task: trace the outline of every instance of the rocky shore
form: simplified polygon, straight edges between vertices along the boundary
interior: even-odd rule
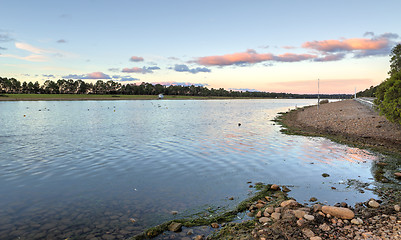
[[[308,107],[289,112],[282,115],[279,120],[287,130],[288,133],[317,136],[323,136],[337,141],[381,151],[390,152],[401,153],[401,126],[397,124],[389,122],[384,116],[380,116],[378,112],[371,108],[369,108],[354,100],[343,100],[345,101],[334,102],[325,104],[321,104],[319,108],[316,106]]]

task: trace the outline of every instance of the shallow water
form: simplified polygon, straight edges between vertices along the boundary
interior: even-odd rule
[[[0,102],[0,239],[40,239],[46,236],[52,238],[83,238],[100,237],[112,239],[132,236],[149,227],[170,219],[192,214],[209,206],[231,207],[247,197],[250,190],[247,181],[292,185],[290,195],[301,202],[309,200],[312,196],[331,204],[343,201],[352,204],[375,196],[370,191],[362,193],[345,184],[349,178],[363,182],[374,183],[370,167],[379,157],[370,152],[337,144],[325,139],[280,134],[280,127],[271,121],[278,112],[306,105],[314,104],[316,100],[170,100],[139,101],[60,101]],[[321,173],[328,173],[331,177],[323,178]],[[172,210],[179,211],[178,215],[170,215]],[[234,201],[227,200],[233,195]]]

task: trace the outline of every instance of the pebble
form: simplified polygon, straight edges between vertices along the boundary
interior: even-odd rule
[[[304,219],[309,220],[307,221],[312,221],[316,218],[312,215],[310,215],[306,214],[305,216],[304,214]]]
[[[317,200],[317,198],[315,197],[311,197],[309,201],[312,202],[316,202]]]
[[[182,224],[181,223],[173,222],[168,226],[168,230],[173,232],[177,232],[181,230],[182,226]]]
[[[359,225],[363,223],[363,220],[359,219],[361,218],[356,218],[355,220],[355,218],[351,220],[351,223],[357,225]]]
[[[375,208],[379,208],[380,206],[380,204],[376,201],[372,199],[372,201],[371,199],[368,203],[369,207]]]
[[[303,228],[305,229],[302,229],[302,233],[307,237],[310,238],[315,236],[314,232],[311,230],[307,228]]]
[[[174,215],[178,214],[178,211],[171,211],[171,214]]]
[[[193,235],[194,233],[193,229],[191,229],[187,231],[187,235]]]
[[[401,172],[397,172],[395,173],[394,174],[396,178],[401,178]]]
[[[261,217],[259,220],[260,223],[266,223],[271,221],[271,219],[267,217]]]
[[[399,205],[394,205],[394,209],[395,211],[400,212],[400,210],[401,210]]]
[[[275,220],[279,220],[281,216],[281,214],[276,212],[275,212],[271,214],[271,218]]]
[[[219,228],[219,224],[217,223],[212,223],[211,226],[213,228]]]
[[[281,207],[292,206],[296,206],[300,204],[295,201],[296,200],[291,199],[289,200],[283,201],[280,205]]]
[[[280,190],[280,188],[277,184],[273,184],[271,187],[271,190],[278,191],[276,190]]]
[[[315,237],[311,237],[310,240],[322,240],[322,238],[318,236],[313,236]]]

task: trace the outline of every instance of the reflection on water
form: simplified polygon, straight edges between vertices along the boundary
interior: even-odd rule
[[[190,214],[209,205],[220,206],[231,206],[246,198],[249,190],[247,181],[293,185],[291,195],[302,201],[308,201],[311,196],[317,197],[319,201],[333,203],[346,200],[350,204],[372,197],[372,192],[362,194],[349,188],[343,183],[348,179],[356,179],[363,182],[372,182],[371,163],[378,158],[369,152],[336,144],[326,139],[284,135],[279,132],[280,127],[271,122],[278,112],[299,106],[312,104],[317,100],[245,100],[173,101],[163,100],[159,101],[144,101],[0,102],[0,152],[0,239],[14,239],[18,237],[29,239],[54,238],[63,239],[102,237],[106,239],[122,238],[134,235],[146,228],[185,214]],[[236,201],[226,201],[229,196],[235,196]],[[170,211],[179,211],[177,216],[170,215]],[[321,173],[328,173],[331,177],[323,178]]]

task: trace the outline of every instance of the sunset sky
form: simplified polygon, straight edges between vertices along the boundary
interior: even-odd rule
[[[392,47],[401,42],[401,0],[372,1],[368,0],[308,1],[244,1],[226,0],[216,1],[120,0],[110,1],[102,0],[38,1],[24,0],[0,0],[0,77],[13,77],[21,81],[39,81],[65,79],[82,79],[86,81],[107,80],[139,84],[143,82],[186,85],[190,84],[201,85],[211,88],[222,88],[236,90],[301,93],[316,93],[319,78],[322,93],[353,93],[355,88],[359,91],[379,83],[388,77],[390,53]]]

